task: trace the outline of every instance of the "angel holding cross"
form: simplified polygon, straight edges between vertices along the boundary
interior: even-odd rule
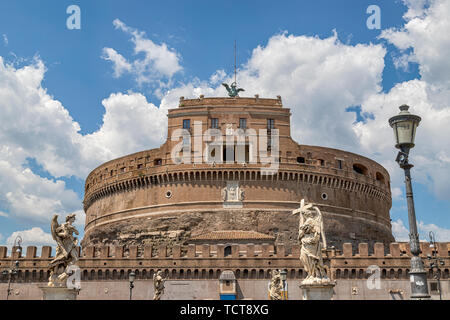
[[[321,284],[330,282],[330,280],[327,276],[322,257],[322,248],[326,248],[326,242],[323,225],[323,219],[322,214],[319,209],[311,203],[305,205],[305,200],[302,199],[299,208],[293,211],[293,215],[298,214],[300,215],[299,224],[299,230],[298,239],[301,245],[300,258],[307,273],[307,278],[301,283],[306,284]]]

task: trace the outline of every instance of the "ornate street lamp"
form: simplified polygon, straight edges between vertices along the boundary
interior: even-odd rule
[[[410,149],[414,147],[414,142],[416,130],[421,118],[408,112],[409,106],[403,105],[399,107],[401,111],[398,115],[394,116],[389,119],[389,125],[393,128],[396,141],[395,147],[400,149],[396,159],[402,169],[404,169],[405,175],[406,195],[408,208],[410,248],[412,254],[411,261],[410,279],[411,287],[411,299],[426,299],[430,298],[428,291],[427,276],[422,259],[420,257],[419,236],[417,230],[412,187],[411,182],[410,169],[414,166],[408,162],[408,157]]]
[[[438,290],[440,298],[441,301],[442,299],[441,286],[440,282],[441,274],[440,266],[446,265],[444,260],[437,257],[435,236],[433,232],[431,230],[429,233],[430,242],[430,246],[432,249],[432,255],[428,254],[427,258],[430,262],[430,268],[433,274],[434,274],[434,278],[437,280]],[[436,268],[436,272],[435,274],[435,270]]]
[[[18,271],[19,263],[19,261],[15,261],[13,267],[8,270],[4,270],[3,273],[4,277],[5,276],[9,275],[8,280],[7,295],[6,300],[8,300],[12,290],[11,289],[10,287],[13,276],[17,275]],[[12,251],[11,256],[14,257],[14,253],[19,253],[19,257],[21,255],[22,251],[22,245],[21,247],[22,241],[22,237],[19,235],[15,237],[14,243],[12,249],[16,251]]]
[[[132,271],[129,275],[129,282],[130,286],[129,284],[130,292],[130,300],[132,300],[132,291],[134,287],[135,273],[133,272]]]

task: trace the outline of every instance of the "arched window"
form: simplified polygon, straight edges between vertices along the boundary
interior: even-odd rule
[[[353,163],[353,171],[359,174],[367,175],[368,171],[368,169],[364,166],[360,164],[355,163],[354,165]]]
[[[384,177],[380,172],[376,172],[376,180],[382,182],[380,183],[384,183],[385,181]]]

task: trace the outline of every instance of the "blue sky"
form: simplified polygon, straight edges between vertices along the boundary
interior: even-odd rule
[[[421,237],[433,229],[439,241],[450,241],[449,192],[450,157],[448,141],[439,142],[436,135],[448,134],[450,83],[448,57],[449,39],[439,36],[447,26],[439,18],[439,12],[449,8],[441,1],[325,1],[61,1],[3,1],[0,5],[0,55],[4,67],[0,75],[4,92],[0,96],[0,120],[5,124],[0,136],[2,150],[0,182],[0,244],[5,244],[20,232],[29,244],[44,244],[49,242],[49,221],[54,212],[64,215],[73,212],[80,213],[84,179],[89,171],[105,160],[128,153],[159,146],[163,138],[156,136],[165,130],[162,120],[150,131],[148,122],[136,127],[129,126],[131,133],[113,132],[117,123],[128,125],[136,119],[120,114],[149,112],[159,120],[165,107],[173,107],[179,96],[225,95],[218,80],[231,78],[233,70],[233,46],[236,39],[238,48],[238,79],[251,97],[256,92],[271,96],[282,95],[284,104],[305,117],[292,117],[293,137],[301,143],[331,146],[366,155],[382,163],[391,173],[393,192],[391,216],[397,239],[406,240],[407,211],[401,170],[393,163],[396,153],[386,119],[396,113],[402,101],[411,105],[412,111],[420,114],[424,120],[418,130],[417,147],[412,151],[414,190]],[[74,4],[81,8],[81,30],[70,30],[66,27],[67,7]],[[368,29],[366,22],[370,15],[365,10],[375,3],[381,10],[381,29]],[[130,146],[120,140],[138,136],[142,139]],[[426,23],[431,23],[436,30],[427,35]],[[313,90],[302,92],[309,83],[314,83]],[[5,170],[18,173],[19,178],[12,178]],[[329,119],[318,111],[322,108],[330,115]],[[9,123],[15,118],[21,129]],[[334,99],[336,92],[345,96]],[[19,95],[17,85],[24,89]]]

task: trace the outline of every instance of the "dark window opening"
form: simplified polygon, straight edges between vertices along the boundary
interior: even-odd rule
[[[297,162],[300,163],[304,164],[305,162],[305,158],[303,157],[297,157]]]
[[[184,119],[183,122],[183,129],[190,129],[190,119]]]
[[[276,128],[274,126],[274,119],[267,119],[267,129],[272,129]]]
[[[215,128],[215,129],[219,128],[219,125],[218,118],[211,118],[211,128]]]
[[[154,165],[162,165],[162,159],[155,159],[154,161]]]
[[[240,118],[239,121],[239,128],[244,129],[246,129],[246,119],[244,118]]]
[[[231,246],[226,246],[224,249],[224,257],[230,256],[232,251],[232,250]]]
[[[338,159],[336,160],[337,168],[339,169],[343,169],[343,161]]]
[[[367,169],[366,167],[360,164],[354,164],[353,167],[354,172],[357,172],[355,173],[366,175],[368,170]]]

